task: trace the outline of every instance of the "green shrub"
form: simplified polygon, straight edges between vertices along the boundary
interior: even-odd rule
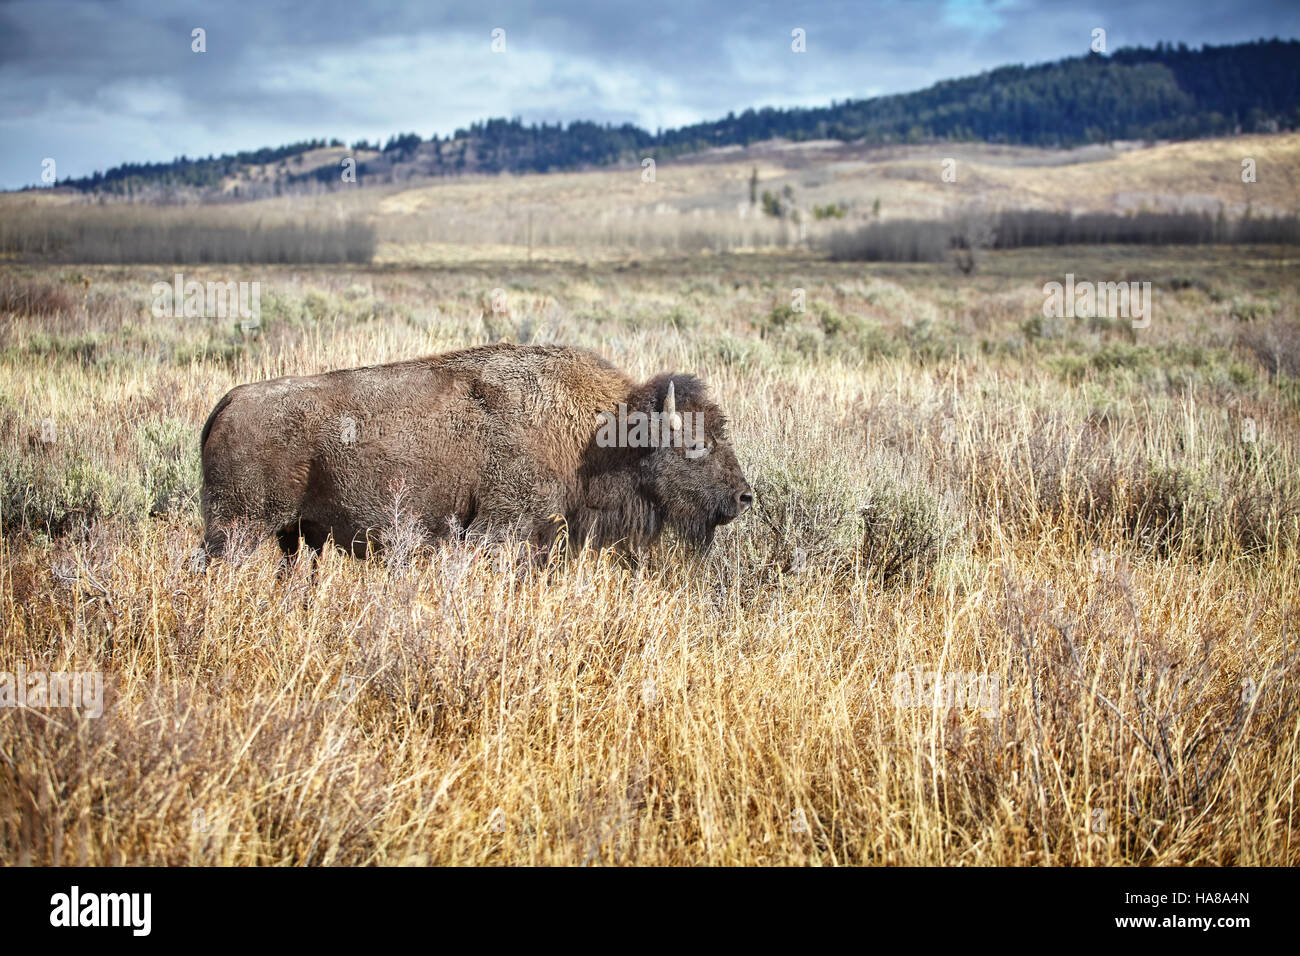
[[[44,445],[34,445],[25,453],[7,456],[0,464],[0,510],[5,534],[18,529],[35,530],[53,536],[76,532],[105,517],[140,514],[142,504],[141,490],[138,484],[93,461],[73,442],[64,440]]]
[[[174,512],[187,512],[197,515],[202,476],[200,455],[196,430],[188,423],[172,417],[139,425],[135,436],[137,455],[141,470],[144,498],[151,514],[166,514]]]
[[[939,498],[922,485],[895,480],[882,480],[867,489],[865,502],[859,510],[862,521],[861,553],[865,567],[886,582],[923,575],[933,568],[952,537],[951,514],[945,514]]]
[[[755,481],[759,529],[750,538],[761,556],[761,566],[789,573],[815,567],[829,572],[844,572],[855,566],[885,584],[920,576],[932,569],[957,533],[956,518],[933,491],[918,480],[904,475],[896,461],[876,456],[861,464],[838,461],[814,465],[793,462],[760,474]]]

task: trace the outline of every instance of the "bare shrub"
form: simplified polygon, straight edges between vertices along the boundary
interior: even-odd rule
[[[5,274],[0,277],[0,316],[9,315],[45,318],[73,312],[79,305],[78,300],[65,284],[45,279],[34,279]]]
[[[1248,351],[1258,362],[1261,368],[1271,376],[1283,374],[1300,379],[1300,322],[1277,319],[1273,319],[1266,323],[1250,324],[1239,330],[1237,337],[1238,344]]]
[[[1265,219],[1221,220],[1203,213],[1140,213],[1132,216],[1108,213],[1072,213],[1032,210],[1012,210],[1000,212],[984,232],[992,249],[1007,249],[1040,246],[1098,244],[1160,244],[1265,243],[1300,244],[1300,216],[1287,216]],[[969,216],[960,216],[947,220],[902,219],[871,223],[856,230],[835,230],[825,242],[833,260],[917,262],[942,261],[954,248],[959,266],[968,262],[973,271],[973,258],[966,254],[971,242]]]
[[[894,220],[885,222],[874,222],[856,230],[834,230],[825,244],[832,260],[914,262],[937,262],[947,259],[952,243],[953,226],[945,222],[914,220]]]

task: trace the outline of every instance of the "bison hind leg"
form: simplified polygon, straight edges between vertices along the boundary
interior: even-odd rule
[[[300,520],[285,525],[276,532],[276,539],[282,552],[287,556],[297,555],[303,546],[319,554],[323,551],[330,539],[331,529],[314,521]]]

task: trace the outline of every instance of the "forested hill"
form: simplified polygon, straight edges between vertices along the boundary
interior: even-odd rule
[[[1188,138],[1300,128],[1300,41],[1273,40],[1226,46],[1126,48],[1109,55],[1092,54],[1034,66],[1008,66],[970,77],[946,81],[913,93],[847,101],[820,108],[753,109],[718,120],[652,133],[629,124],[615,127],[588,122],[526,125],[518,120],[492,119],[456,131],[455,136],[425,140],[413,132],[394,136],[384,145],[359,142],[352,149],[370,151],[358,166],[358,180],[384,181],[420,174],[557,170],[638,160],[646,156],[665,158],[717,146],[744,145],[779,137],[792,140],[833,139],[883,144],[935,140],[959,140],[1056,147],[1122,140]],[[273,182],[248,183],[243,193],[313,181],[329,184],[340,181],[337,162],[296,170],[291,158],[328,145],[322,140],[250,153],[149,164],[130,164],[61,184],[83,190],[130,194],[174,187],[219,188],[251,163],[280,163]]]
[[[771,137],[857,139],[885,143],[939,139],[972,140],[1038,146],[1071,146],[1115,140],[1185,138],[1294,128],[1300,124],[1300,41],[1273,40],[1232,46],[1127,48],[1108,56],[1094,54],[1031,67],[1008,66],[971,77],[945,81],[918,92],[847,102],[826,108],[748,111],[738,116],[665,133],[661,138],[666,145],[713,139],[718,143],[742,143]]]

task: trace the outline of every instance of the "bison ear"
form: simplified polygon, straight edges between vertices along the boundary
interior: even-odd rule
[[[670,380],[662,411],[663,415],[668,421],[673,431],[680,431],[682,427],[682,421],[681,416],[676,412],[675,391],[673,382]]]

